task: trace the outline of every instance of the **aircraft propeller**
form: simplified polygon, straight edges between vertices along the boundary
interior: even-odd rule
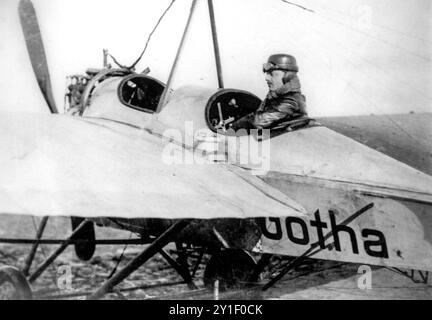
[[[34,6],[30,0],[20,0],[19,7],[19,13],[20,21],[25,39],[27,49],[35,75],[41,91],[47,103],[51,113],[58,113],[53,94],[50,78],[46,56],[40,30]]]
[[[51,113],[58,113],[53,94],[47,60],[39,25],[33,3],[29,0],[20,0],[18,9],[19,13],[20,21],[25,39],[27,49],[35,75],[41,91],[47,103]],[[82,230],[74,237],[83,241],[75,245],[75,250],[78,257],[83,260],[89,260],[92,256],[95,250],[95,232],[93,224],[86,224]],[[72,229],[75,230],[85,219],[76,217],[71,217]]]

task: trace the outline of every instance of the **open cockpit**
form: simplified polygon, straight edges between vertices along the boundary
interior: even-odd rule
[[[126,106],[144,112],[153,113],[157,110],[158,104],[164,89],[165,85],[157,79],[141,74],[132,74],[122,79],[118,87],[118,97],[121,103]]]
[[[119,70],[101,69],[98,73],[94,72],[84,77],[85,82],[76,81],[70,85],[67,95],[72,103],[68,103],[68,109],[80,108],[79,112],[74,113],[85,117],[98,118],[120,122],[149,129],[150,119],[157,110],[162,95],[166,85],[155,78],[149,76],[145,73],[123,73]],[[211,89],[200,87],[180,87],[174,91],[170,90],[166,104],[162,108],[157,117],[167,128],[179,129],[183,131],[184,126],[187,121],[194,123],[195,129],[208,129],[214,133],[231,135],[230,125],[240,119],[254,112],[259,108],[261,101],[257,96],[245,90],[233,89]],[[298,119],[277,123],[271,130],[271,137],[295,130],[308,127],[313,122],[311,118],[303,117]],[[250,134],[249,129],[245,134]]]

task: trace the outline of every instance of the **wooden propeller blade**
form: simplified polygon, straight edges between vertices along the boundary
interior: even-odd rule
[[[19,4],[19,16],[25,39],[27,48],[34,72],[42,93],[47,103],[51,113],[59,113],[55,103],[52,90],[47,61],[38,21],[34,7],[30,0],[21,0]]]

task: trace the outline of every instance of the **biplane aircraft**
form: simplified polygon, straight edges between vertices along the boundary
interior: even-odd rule
[[[84,260],[90,260],[99,241],[95,237],[94,225],[129,230],[139,235],[139,239],[128,243],[147,244],[137,256],[90,295],[89,299],[101,298],[157,253],[161,253],[190,286],[195,287],[190,267],[183,259],[175,260],[163,248],[174,241],[180,249],[184,244],[212,254],[206,266],[204,282],[210,286],[216,281],[256,281],[273,254],[293,257],[279,272],[259,284],[259,290],[266,290],[306,258],[340,261],[428,272],[432,270],[432,191],[430,133],[431,114],[406,116],[399,126],[415,121],[420,138],[414,143],[398,143],[401,132],[385,125],[382,116],[335,118],[303,118],[281,124],[269,132],[230,132],[228,124],[256,110],[261,100],[248,91],[224,88],[223,83],[212,0],[208,1],[219,85],[217,89],[185,86],[172,91],[171,84],[198,0],[193,0],[184,32],[167,84],[148,75],[148,70],[138,74],[133,68],[108,66],[106,51],[103,69],[88,69],[85,75],[74,75],[68,88],[66,114],[59,114],[53,97],[44,49],[35,11],[30,0],[20,0],[19,13],[27,47],[37,80],[51,113],[22,115],[1,112],[0,212],[4,214],[43,216],[36,239],[0,239],[4,243],[29,243],[32,247],[22,270],[9,266],[0,267],[0,284],[11,283],[15,290],[13,298],[32,298],[31,285],[69,245],[74,245],[77,255]],[[50,242],[42,236],[50,216],[72,217],[72,232],[42,264],[32,269],[32,262],[40,244]],[[250,252],[260,253],[257,263]]]

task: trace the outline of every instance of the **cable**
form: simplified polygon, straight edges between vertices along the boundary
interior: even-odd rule
[[[387,87],[385,83],[378,78],[365,73],[363,69],[358,66],[347,57],[343,56],[339,51],[333,51],[337,54],[341,56],[344,60],[350,64],[356,69],[368,80],[372,79],[391,95],[395,95],[399,96],[403,101],[406,98],[398,91],[394,91]],[[412,86],[407,82],[398,79],[398,81],[404,84],[410,86],[414,90],[420,94],[418,95],[423,98],[425,102],[432,100],[432,99],[425,95],[425,93],[420,91],[419,89]],[[349,81],[347,85],[353,89],[361,98],[369,100],[369,102],[372,102],[367,95],[363,95],[358,92]],[[386,70],[366,59],[359,55],[359,58],[377,69]],[[347,47],[339,43],[342,50],[347,51]],[[408,135],[415,140],[415,139],[401,128],[399,128],[403,131]],[[317,33],[322,34],[320,30],[314,29]],[[376,107],[379,107],[375,103],[371,103]],[[327,42],[321,42],[326,46]],[[318,37],[319,39],[324,37]]]
[[[353,90],[354,90],[354,93],[360,97],[362,102],[366,99],[367,101],[368,99],[370,103],[371,101],[370,100],[367,96],[363,97],[353,86],[351,83],[350,79],[345,76],[344,76],[341,78],[346,80],[343,82],[345,82],[347,86]],[[311,56],[310,50],[308,50],[304,49],[303,53],[305,53],[305,56]],[[332,66],[324,59],[321,59],[325,65],[327,65],[331,70]],[[307,45],[301,45],[300,48],[307,48]],[[363,103],[362,104],[367,107],[369,106]],[[321,55],[316,55],[319,57],[321,57]],[[373,105],[376,107],[374,103],[371,103]],[[305,44],[304,42],[301,43]],[[354,67],[356,67],[355,64]],[[288,30],[290,33],[289,29]]]
[[[431,58],[420,55],[414,52],[390,42],[379,37],[373,36],[365,32],[356,29],[339,21],[332,19],[311,10],[307,10],[314,13],[318,16],[323,19],[342,26],[362,35],[375,40],[376,41],[386,44],[395,48],[401,51],[404,51],[409,54],[418,58],[428,61],[432,61],[432,59]],[[285,3],[298,6],[301,7],[301,6],[282,0]]]
[[[119,68],[123,69],[127,69],[129,68],[125,66],[118,62],[114,56],[108,53],[108,55]]]
[[[378,64],[373,63],[372,61],[368,59],[361,56],[356,56],[366,63],[377,69],[379,69],[385,72],[387,71]],[[408,86],[419,93],[420,95],[424,96],[425,94],[426,93],[420,91],[417,87],[414,87],[411,83],[411,82],[401,80],[400,78],[393,77],[391,78],[396,79],[403,84]],[[350,48],[348,46],[344,46],[341,41],[335,41],[342,49],[348,52],[354,53],[354,51]],[[314,31],[315,31],[323,35],[324,35],[321,31],[315,28],[314,27]],[[427,100],[432,100],[432,98],[426,97],[424,98]],[[374,79],[378,82],[381,82],[376,79]],[[308,28],[312,28],[309,25]]]
[[[172,0],[172,1],[160,17],[157,22],[155,26],[149,35],[149,36],[146,43],[144,48],[140,55],[134,63],[130,66],[129,67],[122,64],[112,55],[108,53],[107,56],[109,56],[118,67],[122,69],[133,70],[138,62],[140,61],[144,54],[149,44],[151,38],[153,34],[156,30],[163,18],[170,9],[176,0]]]
[[[305,7],[289,1],[284,0],[280,0],[286,3],[300,8],[306,11],[312,12],[314,13],[315,11],[311,9]]]
[[[385,44],[401,51],[403,51],[412,56],[427,61],[432,61],[432,59],[428,57],[418,54],[412,51],[397,45],[393,43],[383,39],[379,37],[373,36],[365,32],[356,29],[339,21],[326,17],[322,15],[318,14],[319,17],[323,19],[334,23],[340,25],[364,36],[374,40]]]
[[[112,278],[112,277],[115,273],[117,270],[123,258],[125,252],[128,246],[128,244],[126,244],[123,249],[121,254],[117,262],[117,263],[110,273],[107,278],[108,279]],[[132,236],[132,232],[130,232],[129,239],[127,240],[130,240]]]
[[[431,44],[432,44],[432,41],[431,41],[427,39],[408,34],[399,30],[386,26],[379,24],[373,23],[371,20],[371,24],[375,26],[376,27],[395,33],[408,38],[414,39]],[[330,11],[340,15],[343,16],[348,16],[352,18],[359,18],[354,15],[348,12],[341,10],[336,9],[321,5],[317,5],[323,10]]]
[[[365,73],[365,71],[358,66],[353,62],[352,62],[348,56],[344,56],[338,51],[334,51],[339,55],[347,62],[360,72],[367,80],[373,79],[376,83],[380,84],[383,89],[387,91],[391,95],[397,95],[403,100],[406,98],[398,91],[393,91],[387,87],[385,83],[380,79]],[[420,91],[417,87],[413,87],[409,82],[404,81],[400,79],[397,79],[400,82],[405,85],[410,87],[417,92],[418,92],[421,97],[426,101],[431,101],[432,99],[426,96],[425,93]],[[376,69],[380,69],[384,72],[387,70],[361,56],[356,56],[366,63],[370,65]],[[339,43],[340,48],[345,51],[349,51],[354,52],[345,46]],[[320,33],[320,30],[315,29],[316,32]],[[392,79],[395,79],[393,76]]]
[[[384,83],[376,78],[371,76],[367,74],[347,57],[343,55],[338,51],[333,50],[334,53],[342,57],[343,60],[351,65],[356,69],[367,79],[372,79],[384,89],[392,95],[396,94],[385,86]],[[374,103],[365,95],[363,95],[356,90],[349,79],[345,77],[342,77],[347,85],[348,86],[355,91],[355,92],[360,98],[365,99],[372,103],[375,107],[379,107]],[[301,48],[309,46],[303,41],[298,39],[295,41],[302,43]],[[321,41],[324,48],[328,46],[328,42]],[[308,56],[310,56],[310,50],[305,50],[304,53]],[[323,62],[331,68],[327,61],[323,59],[321,59]],[[322,34],[322,32],[316,29],[313,29],[318,33]],[[395,93],[402,98],[404,97],[398,92]],[[345,49],[346,51],[346,47],[340,45],[342,50]],[[369,62],[372,66],[376,66],[373,63]],[[324,38],[326,37],[317,37],[317,39]],[[426,97],[425,100],[432,100]],[[316,55],[317,56],[320,58],[322,57],[320,55]],[[288,28],[287,30],[289,33],[290,31]],[[364,58],[360,57],[361,58],[366,61]]]
[[[151,38],[153,34],[156,30],[164,17],[171,8],[175,2],[177,0],[172,0],[172,1],[169,5],[165,10],[158,20],[155,26],[149,35],[147,41],[143,50],[140,55],[137,59],[128,69],[131,69],[135,67],[137,63],[141,60],[147,48]]]
[[[420,143],[421,142],[414,137],[401,126],[396,122],[388,115],[385,115],[386,118],[397,128],[404,133],[410,138],[414,141],[418,143]]]

